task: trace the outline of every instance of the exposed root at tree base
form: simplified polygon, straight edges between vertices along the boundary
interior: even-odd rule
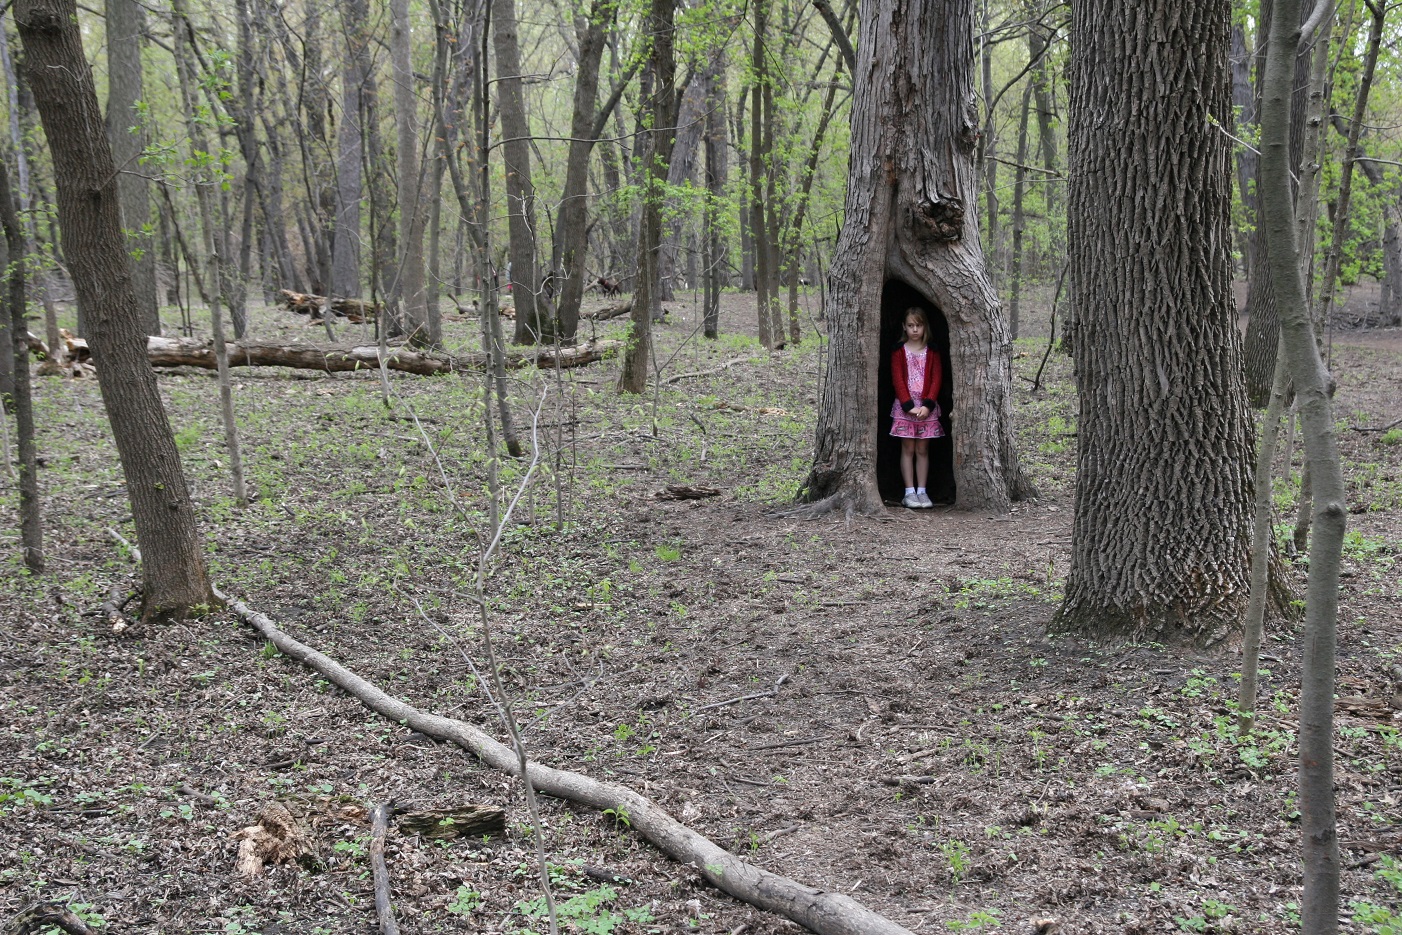
[[[749,864],[682,824],[648,798],[625,787],[531,762],[527,768],[537,791],[580,804],[629,816],[629,826],[670,858],[690,866],[715,887],[751,905],[781,914],[820,935],[913,935],[910,931],[841,894],[821,891]],[[237,616],[273,643],[281,653],[306,665],[380,715],[432,737],[457,744],[489,766],[514,776],[520,772],[516,753],[476,727],[465,722],[423,712],[391,696],[334,661],[283,633],[270,618],[220,594]]]

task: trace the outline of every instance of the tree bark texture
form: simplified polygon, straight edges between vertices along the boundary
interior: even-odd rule
[[[618,384],[620,392],[639,393],[646,387],[648,362],[652,351],[651,314],[659,287],[658,258],[662,228],[662,209],[677,111],[675,79],[674,28],[675,0],[652,0],[648,20],[651,48],[648,72],[652,79],[646,105],[651,116],[642,162],[644,183],[638,251],[638,275],[633,298],[631,329]]]
[[[1277,0],[1263,85],[1261,120],[1261,205],[1272,286],[1280,315],[1279,324],[1300,414],[1307,464],[1313,483],[1315,533],[1309,561],[1299,720],[1299,801],[1304,891],[1300,906],[1300,930],[1309,935],[1333,935],[1338,929],[1340,872],[1333,779],[1333,723],[1336,632],[1341,551],[1348,512],[1328,386],[1330,381],[1321,358],[1302,283],[1291,193],[1291,74],[1299,41],[1299,0]]]
[[[407,326],[417,343],[433,347],[441,343],[441,323],[429,317],[425,279],[426,267],[424,251],[425,213],[422,195],[424,185],[419,149],[417,110],[418,101],[411,58],[412,40],[408,0],[391,0],[391,57],[396,117],[397,147],[398,212],[402,253],[396,288],[391,291],[402,304]]]
[[[572,341],[576,335],[586,276],[585,267],[588,251],[588,169],[597,134],[595,109],[597,102],[600,65],[605,45],[606,31],[615,16],[616,6],[603,0],[594,0],[588,13],[578,19],[576,30],[579,44],[574,102],[564,184],[555,232],[554,273],[560,280],[560,296],[557,306],[558,333],[561,340]]]
[[[337,131],[336,180],[336,210],[330,294],[337,297],[357,297],[361,296],[360,251],[361,226],[360,207],[362,189],[364,136],[362,126],[365,104],[362,98],[363,87],[369,70],[367,25],[368,7],[367,0],[346,0],[341,7],[344,56],[341,80],[341,113]]]
[[[516,309],[515,344],[550,343],[554,338],[554,325],[541,302],[539,277],[536,272],[539,233],[536,229],[535,192],[532,181],[530,133],[526,112],[521,73],[517,12],[514,0],[489,0],[492,4],[492,37],[496,59],[498,107],[500,113],[510,249],[512,295]]]
[[[721,54],[702,77],[706,90],[704,141],[706,200],[703,228],[705,243],[705,259],[703,275],[705,283],[703,309],[705,337],[715,339],[719,333],[719,303],[721,291],[728,278],[725,268],[729,253],[719,222],[719,210],[724,201],[727,178],[728,153],[725,111],[725,59]]]
[[[72,0],[19,0],[14,10],[27,55],[27,69],[54,162],[59,222],[76,293],[87,309],[90,347],[101,374],[99,384],[124,473],[138,537],[143,553],[143,615],[148,619],[182,615],[215,601],[206,574],[199,532],[172,434],[157,389],[155,375],[145,355],[146,340],[123,239],[115,169],[91,75],[81,44],[76,7]]]
[[[137,160],[145,147],[146,135],[135,106],[144,98],[141,55],[144,45],[144,10],[136,0],[105,0],[105,15],[108,61],[108,99],[106,129],[120,175],[117,182],[128,251],[132,258],[133,284],[137,295],[143,327],[148,334],[161,334],[161,326],[158,311],[154,240],[147,231],[150,221],[149,185]]]
[[[879,369],[882,357],[891,350],[880,346],[882,296],[889,279],[909,285],[937,310],[948,323],[951,362],[953,467],[959,508],[1000,511],[1035,492],[1019,464],[1012,433],[1010,336],[987,272],[979,242],[974,154],[979,124],[973,89],[972,0],[865,0],[861,7],[851,131],[851,155],[844,221],[831,267],[826,310],[832,349],[820,408],[813,465],[800,496],[818,510],[829,508],[871,513],[883,510],[876,479]]]
[[[0,350],[13,362],[15,376],[12,399],[15,418],[19,469],[18,485],[22,556],[27,568],[38,575],[44,572],[45,564],[34,416],[30,377],[26,319],[27,295],[26,235],[20,223],[5,161],[0,158],[0,220],[7,248],[9,281],[3,304],[8,312],[12,345]]]
[[[1231,10],[1225,0],[1125,4],[1112,0],[1084,0],[1073,9],[1070,142],[1069,259],[1078,302],[1074,358],[1080,393],[1079,447],[1071,569],[1055,625],[1061,629],[1174,642],[1214,643],[1239,628],[1248,595],[1252,430],[1245,402],[1230,273],[1230,141],[1217,127],[1230,125],[1231,103],[1227,58]]]

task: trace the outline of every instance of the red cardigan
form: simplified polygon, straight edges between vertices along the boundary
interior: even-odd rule
[[[909,379],[906,361],[906,351],[903,343],[896,349],[891,358],[891,371],[895,392],[903,411],[910,412],[916,407],[909,390]],[[937,400],[942,384],[942,362],[940,354],[927,344],[925,355],[925,369],[924,386],[919,396],[923,404],[933,407]]]

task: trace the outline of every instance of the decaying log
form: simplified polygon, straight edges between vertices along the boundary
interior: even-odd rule
[[[343,372],[378,368],[380,350],[372,345],[343,348],[325,348],[308,345],[273,345],[237,342],[228,344],[229,366],[271,366],[334,372]],[[389,369],[421,375],[443,374],[466,370],[480,370],[486,365],[486,355],[481,353],[453,356],[418,351],[403,347],[393,347],[386,365]],[[212,346],[197,340],[153,336],[148,339],[148,358],[155,367],[191,366],[215,370],[216,364]],[[598,361],[614,353],[621,345],[619,341],[599,340],[561,348],[559,352],[559,367],[570,368]],[[545,370],[556,366],[556,349],[542,346],[529,354],[508,353],[506,362],[508,367],[522,367],[534,363]]]
[[[254,824],[244,828],[234,834],[234,839],[239,841],[237,867],[240,874],[246,877],[255,877],[263,874],[265,865],[283,863],[299,859],[312,851],[311,837],[302,822],[281,803],[273,801],[263,808]]]
[[[601,321],[608,320],[630,314],[632,309],[633,302],[630,297],[628,300],[613,305],[590,311],[583,312],[580,317],[588,320]]]
[[[528,767],[533,787],[545,794],[602,810],[608,810],[668,856],[691,867],[712,885],[751,905],[779,913],[820,935],[911,935],[910,931],[878,914],[845,895],[812,888],[749,864],[675,819],[652,800],[628,788],[532,762]],[[268,617],[216,592],[240,618],[287,656],[307,666],[385,718],[432,737],[454,742],[489,766],[514,776],[521,770],[515,751],[469,723],[424,712],[386,693],[324,655],[288,636]]]
[[[57,928],[70,935],[97,935],[97,933],[67,907],[53,902],[37,902],[29,905],[9,921],[0,932],[4,935],[29,935]]]
[[[389,875],[384,852],[392,804],[382,803],[373,810],[371,838],[368,855],[371,863],[374,888],[374,901],[382,935],[399,935],[399,929],[395,920],[392,905]]]
[[[374,320],[382,308],[380,304],[358,299],[340,298],[331,300],[330,307],[333,314],[347,319],[353,323],[361,323]],[[280,291],[282,303],[287,309],[296,313],[308,315],[313,319],[321,319],[327,300],[324,296],[299,293],[284,289]]]
[[[445,840],[489,834],[498,834],[505,831],[505,811],[500,807],[481,804],[468,804],[449,808],[396,810],[395,819],[401,831],[420,835],[425,838]]]

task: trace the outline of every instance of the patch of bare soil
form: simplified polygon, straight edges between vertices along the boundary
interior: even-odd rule
[[[1294,736],[1301,633],[1285,624],[1268,633],[1262,730],[1241,737],[1230,714],[1239,657],[1147,645],[1108,645],[1044,635],[1069,563],[1076,399],[1065,357],[1052,355],[1045,391],[1028,394],[1042,346],[1018,343],[1020,443],[1044,496],[1001,517],[893,510],[880,521],[783,519],[810,454],[820,356],[813,342],[769,356],[749,338],[752,297],[727,295],[722,341],[694,338],[697,308],[687,295],[661,330],[665,376],[735,365],[634,400],[613,393],[614,363],[568,373],[538,417],[544,472],[520,505],[486,589],[503,670],[536,759],[635,787],[732,852],[814,887],[849,894],[913,931],[1232,932],[1287,931],[1300,891]],[[110,932],[342,933],[376,931],[368,861],[369,807],[388,800],[416,809],[478,803],[507,809],[505,834],[441,838],[392,830],[386,850],[402,932],[542,932],[531,833],[519,785],[451,748],[379,718],[221,613],[179,625],[114,632],[93,610],[133,573],[104,527],[132,535],[122,482],[92,382],[47,380],[37,386],[52,573],[31,579],[6,555],[0,676],[0,919],[37,896],[71,905]],[[258,370],[235,373],[254,504],[241,512],[229,500],[213,380],[205,373],[163,375],[161,382],[204,522],[216,580],[301,638],[404,700],[505,736],[477,676],[485,662],[470,592],[487,506],[479,385],[470,378],[394,378],[394,408],[382,406],[374,379]],[[1368,428],[1395,419],[1402,348],[1361,335],[1335,344],[1340,429],[1353,509],[1340,619],[1339,796],[1345,900],[1394,907],[1402,896],[1385,873],[1402,845],[1402,759],[1397,714],[1402,646],[1402,444]],[[627,818],[546,800],[545,843],[568,931],[770,933],[797,927],[728,898],[638,840]],[[299,844],[254,877],[238,872],[239,846],[255,826]],[[527,427],[546,374],[518,373],[516,418]],[[259,336],[305,329],[290,315],[269,310],[257,322]],[[659,498],[669,485],[718,488],[720,495],[691,501]],[[1293,512],[1296,483],[1277,486],[1282,521]],[[504,462],[502,484],[519,483],[525,466]],[[475,325],[459,323],[451,338],[466,347]]]

